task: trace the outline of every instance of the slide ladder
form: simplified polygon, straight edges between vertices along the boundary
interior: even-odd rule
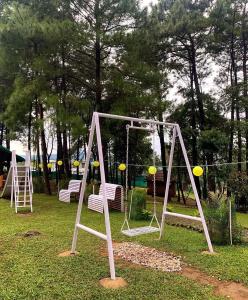
[[[25,165],[23,166],[17,166],[16,158],[16,154],[15,151],[12,151],[12,158],[11,167],[12,175],[11,198],[11,207],[15,206],[15,210],[18,214],[18,210],[22,208],[30,208],[31,213],[33,210],[32,203],[33,189],[32,178],[32,174],[30,158],[30,153],[28,150],[26,153]]]

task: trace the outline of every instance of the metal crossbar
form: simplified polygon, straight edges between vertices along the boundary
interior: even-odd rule
[[[176,217],[188,219],[196,221],[201,221],[201,219],[202,218],[198,217],[187,215],[176,213],[165,211],[164,214],[165,215]]]

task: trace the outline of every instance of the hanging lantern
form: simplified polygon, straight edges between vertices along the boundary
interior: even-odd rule
[[[62,166],[63,165],[63,161],[60,160],[57,162],[58,166]]]
[[[204,171],[203,172],[203,168],[199,166],[197,166],[193,168],[193,174],[198,177],[202,176]]]
[[[98,168],[100,165],[99,161],[94,161],[93,163],[93,167]]]
[[[155,175],[157,172],[157,168],[154,166],[150,166],[148,169],[148,173],[151,175]]]
[[[74,161],[73,164],[74,167],[79,167],[80,163],[79,161]]]
[[[53,163],[48,163],[47,166],[50,170],[51,169],[53,165],[51,164]]]
[[[122,163],[120,165],[119,163],[118,169],[121,171],[125,171],[126,169],[126,164]]]

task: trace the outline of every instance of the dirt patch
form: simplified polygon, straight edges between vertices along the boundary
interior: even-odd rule
[[[22,217],[28,217],[32,216],[32,213],[29,211],[25,212],[18,212],[17,216]]]
[[[229,297],[230,298],[234,300],[247,300],[248,298],[248,288],[243,285],[239,283],[225,281],[221,281],[213,277],[211,277],[200,271],[196,269],[191,267],[185,266],[179,274],[181,274],[186,277],[193,280],[198,282],[198,283],[210,285],[214,287],[214,292],[216,295]]]
[[[59,257],[68,257],[75,256],[79,254],[79,252],[72,253],[71,251],[65,251],[63,252],[58,254]]]
[[[42,234],[38,231],[32,230],[30,231],[29,231],[22,233],[17,233],[16,236],[20,236],[22,237],[29,238],[41,235]]]
[[[114,289],[123,288],[127,286],[128,285],[126,281],[122,278],[117,276],[115,280],[111,280],[110,278],[104,278],[99,281],[101,286],[103,286],[105,288],[110,289]]]

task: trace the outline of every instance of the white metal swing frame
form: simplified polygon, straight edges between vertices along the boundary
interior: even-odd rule
[[[81,189],[75,224],[72,244],[71,253],[75,253],[79,228],[102,239],[107,241],[108,254],[110,271],[110,276],[112,280],[116,280],[114,257],[109,214],[108,203],[106,196],[106,184],[103,155],[100,125],[99,118],[105,118],[126,121],[131,123],[135,122],[139,124],[150,124],[166,126],[173,129],[173,134],[170,155],[165,193],[163,210],[160,234],[160,238],[163,233],[166,215],[171,215],[175,217],[181,217],[193,220],[196,220],[201,222],[203,226],[204,232],[208,245],[209,251],[213,253],[213,249],[205,220],[202,208],[191,169],[180,128],[178,124],[142,119],[116,115],[94,112],[93,114],[88,145],[85,166],[85,171],[83,176]],[[196,217],[173,213],[167,211],[167,206],[173,158],[176,138],[178,136],[187,168],[194,193],[200,217]],[[101,183],[103,187],[103,197],[104,213],[106,233],[104,234],[82,224],[81,223],[81,217],[83,201],[85,191],[87,175],[87,171],[89,166],[93,141],[94,133],[96,132],[100,169]]]

